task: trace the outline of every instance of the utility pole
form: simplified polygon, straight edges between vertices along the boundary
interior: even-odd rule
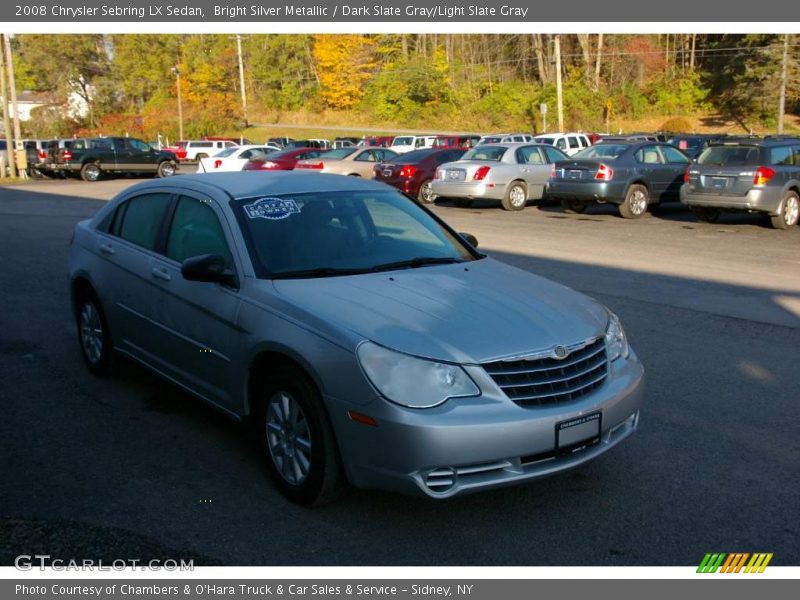
[[[555,54],[556,70],[557,102],[559,132],[564,132],[563,100],[562,79],[560,40],[560,35],[555,35],[554,39]]]
[[[238,59],[239,75],[244,124],[245,128],[248,127],[247,99],[246,96],[245,82],[243,62],[241,39],[243,38],[238,33],[236,36]]]
[[[785,34],[782,64],[781,85],[780,90],[778,116],[777,133],[781,136],[784,132],[784,127],[786,91],[788,79],[788,61],[789,39],[789,34]]]
[[[16,163],[16,141],[20,139],[18,112],[14,79],[13,64],[11,60],[11,55],[10,42],[7,34],[2,34],[4,61],[6,64],[2,74],[3,90],[4,116],[4,123],[7,147],[7,154],[9,162],[9,173],[12,178],[16,178],[18,175]],[[14,113],[14,133],[13,137],[10,129],[9,120],[9,95]],[[8,85],[6,85],[6,71],[8,79]]]
[[[182,99],[181,86],[180,71],[178,66],[172,67],[172,73],[176,76],[177,98],[178,109],[179,125],[179,139],[184,140],[183,116],[182,109]]]
[[[0,97],[2,97],[3,126],[3,130],[6,140],[6,151],[8,157],[13,146],[12,141],[10,123],[8,109],[8,100],[6,83],[5,68],[4,51],[0,48]],[[0,160],[0,179],[6,178],[6,165]],[[14,177],[16,173],[13,160],[9,166],[11,176]],[[0,46],[3,44],[2,39],[2,34],[0,34]]]

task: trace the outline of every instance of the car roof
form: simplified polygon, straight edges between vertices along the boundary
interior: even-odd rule
[[[183,189],[190,189],[203,192],[211,187],[228,195],[235,199],[269,195],[296,194],[312,192],[369,191],[384,191],[390,188],[384,184],[361,178],[319,173],[302,173],[290,171],[265,173],[261,172],[231,172],[182,175],[174,178],[158,179],[137,184],[128,190],[143,191],[152,187]]]

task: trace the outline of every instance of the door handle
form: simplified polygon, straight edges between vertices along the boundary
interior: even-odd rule
[[[154,278],[166,281],[170,281],[171,277],[168,272],[164,269],[160,268],[154,268],[151,270],[151,274]]]
[[[100,252],[101,252],[108,255],[113,255],[115,252],[114,248],[109,244],[101,244],[99,247]]]

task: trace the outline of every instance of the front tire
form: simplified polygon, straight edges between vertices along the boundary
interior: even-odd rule
[[[80,171],[80,175],[83,180],[89,182],[95,182],[99,180],[102,175],[102,171],[99,165],[95,163],[87,163],[82,166]]]
[[[619,209],[621,216],[627,219],[636,219],[642,217],[647,211],[649,203],[649,191],[645,186],[638,184],[630,185],[624,201],[620,204]]]
[[[508,187],[501,203],[503,209],[509,211],[519,211],[525,208],[527,201],[527,187],[524,182],[518,181],[513,181]]]
[[[338,497],[344,487],[344,480],[335,437],[318,390],[306,375],[296,367],[284,366],[277,368],[258,383],[255,391],[257,404],[256,425],[259,432],[260,446],[265,455],[267,466],[273,480],[280,492],[295,503],[308,506],[325,504]]]
[[[85,288],[78,293],[76,305],[76,321],[78,338],[85,364],[91,373],[100,377],[107,376],[110,372],[113,353],[113,345],[107,322],[101,305],[95,293]]]
[[[773,228],[785,230],[797,225],[800,214],[800,197],[795,191],[789,191],[785,195],[775,216],[770,216],[770,221]]]

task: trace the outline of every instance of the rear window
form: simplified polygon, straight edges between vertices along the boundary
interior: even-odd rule
[[[321,154],[325,159],[342,159],[356,152],[359,148],[350,147],[346,147],[328,151]]]
[[[403,154],[392,161],[397,164],[415,164],[423,160],[435,152],[435,150],[425,149],[417,150]]]
[[[792,148],[788,146],[784,147],[778,147],[770,149],[771,164],[776,165],[793,165],[793,157]]]
[[[238,150],[238,147],[229,147],[215,154],[214,157],[218,158],[222,158],[227,157],[231,155]]]
[[[505,153],[508,149],[504,147],[481,145],[466,152],[462,157],[463,160],[474,160],[497,161],[501,161]]]
[[[745,166],[754,165],[760,162],[760,152],[759,148],[755,146],[734,145],[712,146],[708,148],[701,154],[697,160],[698,164],[702,165],[717,166]]]
[[[502,138],[498,136],[490,136],[492,137],[487,137],[482,140],[481,145],[488,144],[498,143],[501,142]]]
[[[594,159],[598,158],[609,159],[615,159],[622,155],[630,146],[629,145],[608,143],[610,144],[599,144],[580,151],[571,158],[576,159]]]

